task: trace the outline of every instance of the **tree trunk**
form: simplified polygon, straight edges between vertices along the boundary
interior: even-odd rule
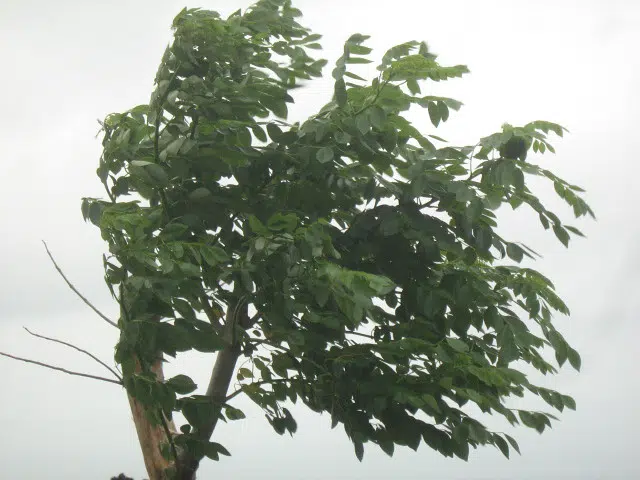
[[[128,395],[129,402],[132,414],[143,456],[146,469],[148,474],[149,480],[165,480],[164,470],[174,464],[166,459],[161,455],[160,446],[169,441],[165,431],[163,425],[154,425],[148,420],[145,407],[132,397]],[[151,371],[155,374],[159,381],[164,381],[162,362],[162,358],[159,358],[152,366]],[[176,433],[176,429],[173,421],[166,420],[169,430],[172,435]],[[140,372],[140,364],[136,359],[136,371]]]

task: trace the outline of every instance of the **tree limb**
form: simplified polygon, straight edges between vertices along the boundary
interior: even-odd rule
[[[62,277],[67,284],[76,295],[88,306],[104,320],[111,325],[118,328],[117,324],[111,320],[105,315],[101,312],[87,299],[83,296],[67,278],[58,265],[48,248],[47,244],[43,241],[46,251],[54,266],[58,272]]]
[[[0,355],[16,360],[28,363],[34,364],[48,368],[66,373],[70,375],[80,376],[84,377],[116,384],[119,385],[123,385],[123,383],[119,381],[107,378],[79,372],[69,370],[33,360],[15,356],[13,355],[2,352],[0,352]]]
[[[251,321],[255,321],[257,316],[249,318],[248,313],[248,305],[245,298],[241,297],[228,307],[225,321],[226,335],[229,342],[225,348],[218,352],[206,393],[216,408],[216,413],[210,422],[194,432],[200,439],[208,441],[216,427],[233,375],[237,361],[241,353],[241,345],[235,334],[235,330],[238,326],[247,330],[252,326]],[[179,480],[193,480],[201,458],[193,456],[187,451],[183,451],[179,462],[181,469]]]
[[[91,353],[72,344],[61,340],[49,337],[44,336],[31,331],[27,327],[22,327],[31,335],[52,342],[61,344],[74,349],[88,356],[111,372],[122,384],[123,379],[117,372]]]

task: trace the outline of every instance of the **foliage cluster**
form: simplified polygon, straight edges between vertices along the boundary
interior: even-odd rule
[[[558,365],[568,362],[578,370],[581,358],[552,324],[552,313],[570,313],[544,274],[517,264],[536,255],[527,245],[501,237],[495,211],[502,205],[530,207],[565,246],[578,231],[547,208],[525,184],[529,175],[549,179],[577,217],[592,213],[578,188],[534,163],[526,152],[554,152],[547,135],[566,131],[557,124],[537,120],[520,127],[509,125],[469,146],[453,147],[434,134],[420,131],[405,116],[410,109],[424,108],[435,128],[462,105],[450,98],[422,94],[431,83],[464,76],[466,66],[442,66],[424,43],[410,41],[387,50],[372,82],[356,74],[351,67],[370,62],[366,35],[351,35],[333,69],[334,98],[305,122],[286,123],[292,91],[321,73],[327,62],[312,56],[320,36],[297,23],[301,13],[286,0],[261,0],[252,7],[223,19],[215,12],[185,8],[174,20],[175,37],[162,58],[150,102],[104,119],[104,150],[97,172],[108,193],[108,200],[85,198],[81,210],[100,230],[110,249],[104,260],[106,282],[122,308],[116,358],[122,367],[127,391],[145,406],[154,423],[181,411],[188,422],[163,452],[169,457],[185,452],[193,459],[230,454],[221,444],[209,440],[217,419],[238,420],[245,415],[229,401],[242,392],[262,409],[277,433],[295,433],[297,424],[285,404],[300,401],[316,412],[328,412],[333,426],[341,424],[362,460],[364,444],[371,441],[391,456],[397,444],[417,449],[421,441],[446,456],[469,457],[469,448],[492,443],[506,455],[518,445],[511,436],[489,430],[465,408],[466,403],[542,432],[554,417],[550,413],[509,408],[508,398],[531,392],[559,411],[576,407],[571,397],[534,384],[515,364],[523,361],[544,374],[557,371],[542,354],[545,347],[553,348]],[[188,351],[229,353],[239,389],[229,392],[223,382],[195,395],[196,383],[185,373],[161,382],[150,369],[160,354],[171,356]],[[238,357],[247,358],[240,368],[235,368]]]

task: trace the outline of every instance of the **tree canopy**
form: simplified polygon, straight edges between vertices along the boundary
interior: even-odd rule
[[[287,0],[262,0],[226,18],[205,9],[184,9],[174,20],[175,37],[163,55],[149,103],[109,116],[102,122],[104,148],[97,173],[106,188],[108,199],[85,198],[82,205],[83,216],[98,226],[110,252],[104,257],[107,284],[121,307],[115,359],[121,365],[126,389],[148,422],[166,434],[160,446],[167,463],[159,478],[193,479],[199,460],[230,454],[222,444],[210,438],[219,419],[238,420],[245,416],[232,402],[241,393],[261,407],[276,433],[296,433],[296,422],[286,405],[297,402],[329,415],[332,426],[342,425],[361,460],[366,442],[375,444],[391,456],[398,445],[417,449],[421,442],[444,455],[467,459],[470,447],[492,444],[506,456],[519,446],[511,436],[489,430],[465,408],[466,403],[542,432],[555,417],[549,413],[510,408],[509,397],[533,393],[557,410],[576,407],[572,397],[536,385],[519,368],[525,363],[544,374],[558,371],[544,353],[554,350],[556,363],[580,369],[580,357],[551,322],[554,313],[570,313],[546,276],[519,263],[537,256],[527,245],[501,237],[495,212],[503,205],[531,208],[564,245],[581,231],[563,222],[526,185],[530,176],[547,178],[577,217],[594,214],[582,197],[583,190],[532,162],[532,153],[554,152],[548,134],[562,136],[566,129],[551,122],[535,121],[522,126],[503,125],[500,131],[458,148],[430,132],[421,131],[405,117],[409,109],[424,108],[435,129],[462,106],[456,99],[429,95],[429,85],[468,74],[465,65],[443,66],[424,42],[409,41],[386,51],[371,81],[353,72],[357,65],[371,63],[366,34],[351,35],[333,69],[334,95],[327,104],[304,121],[289,123],[287,106],[298,88],[321,74],[328,61],[313,56],[321,37],[298,23],[301,13]],[[164,381],[158,360],[192,350],[217,353],[211,379],[191,379],[186,372]],[[173,432],[173,413],[180,412],[188,422]],[[210,385],[196,394],[196,382]],[[237,368],[240,356],[249,360]]]

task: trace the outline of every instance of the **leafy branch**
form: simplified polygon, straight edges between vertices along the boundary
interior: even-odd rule
[[[227,396],[224,400],[225,404],[240,394],[244,392],[244,387],[267,385],[265,384],[284,383],[290,383],[295,380],[299,379],[297,376],[292,378],[287,378],[267,380],[263,380],[249,383],[243,385]]]

